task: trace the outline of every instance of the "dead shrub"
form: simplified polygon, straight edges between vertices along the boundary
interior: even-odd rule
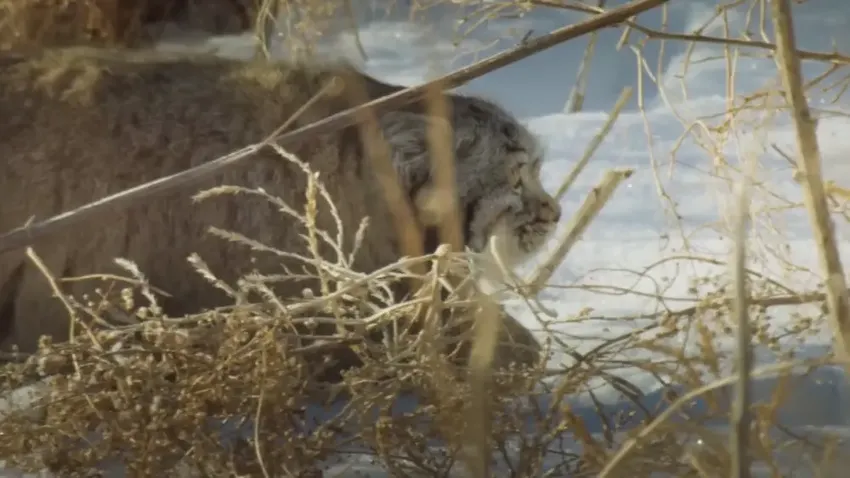
[[[11,465],[33,470],[44,468],[63,473],[82,473],[116,457],[138,476],[163,476],[179,463],[212,473],[242,473],[258,467],[273,475],[303,476],[337,451],[340,437],[357,437],[394,456],[433,434],[403,427],[406,438],[394,444],[385,436],[401,433],[396,425],[375,426],[372,416],[384,413],[400,393],[415,391],[427,405],[401,422],[425,422],[436,409],[440,418],[425,427],[457,432],[455,413],[471,401],[463,365],[468,361],[470,336],[476,327],[471,320],[478,305],[457,292],[470,277],[465,254],[440,251],[420,258],[407,258],[370,274],[358,273],[317,257],[304,257],[305,273],[322,283],[321,291],[305,291],[303,299],[289,301],[275,296],[270,284],[288,277],[246,276],[234,284],[224,284],[211,273],[197,255],[188,259],[213,286],[228,288],[239,298],[253,293],[265,298],[260,304],[237,301],[234,305],[180,318],[162,316],[153,289],[132,262],[118,259],[136,286],[125,289],[111,309],[125,312],[120,323],[84,298],[67,296],[54,289],[71,311],[71,341],[56,344],[44,337],[37,353],[6,366],[2,377],[5,387],[17,387],[47,378],[50,389],[30,409],[11,411],[0,424],[0,453]],[[502,370],[493,383],[494,401],[529,392],[543,372],[539,349],[522,350],[532,344],[520,337],[513,346],[510,336],[529,331],[504,329],[496,363]],[[250,446],[257,453],[243,453],[244,443],[223,438],[220,424],[242,419],[257,427]],[[307,404],[332,404],[336,398],[346,398],[345,413],[311,427],[305,416]],[[317,197],[324,190],[305,164],[298,162],[314,183],[303,220],[314,229]],[[253,194],[279,201],[261,190],[224,186],[198,194],[198,201],[222,194]],[[403,301],[396,300],[395,283],[417,279],[422,287]],[[256,248],[260,245],[232,231],[210,229],[215,236]],[[311,233],[304,240],[341,241],[333,247],[345,252],[341,222],[339,235]],[[417,278],[411,271],[416,266],[429,266],[430,272]],[[30,258],[47,274],[37,255],[30,249]],[[81,279],[113,282],[113,276]],[[136,304],[136,296],[147,298],[147,304]],[[299,161],[282,151],[286,159]]]

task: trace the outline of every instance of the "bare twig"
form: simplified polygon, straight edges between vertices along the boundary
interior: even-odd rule
[[[699,34],[675,33],[648,28],[633,21],[629,20],[623,22],[629,30],[639,31],[652,40],[669,40],[686,42],[736,46],[761,49],[773,52],[777,51],[777,45],[768,42],[749,39],[730,38]],[[809,60],[842,65],[850,63],[850,56],[837,52],[828,53],[804,50],[797,50],[799,58]],[[531,4],[546,7],[593,13],[599,13],[605,10],[598,7],[578,2],[572,2],[568,4],[562,4],[552,0],[531,0]]]
[[[355,10],[353,7],[352,0],[343,0],[345,12],[350,24],[349,26],[352,32],[354,38],[354,42],[363,61],[368,61],[368,56],[361,39],[360,33],[360,29]]]
[[[751,420],[749,407],[751,391],[752,347],[748,310],[749,296],[747,285],[746,258],[746,246],[749,212],[749,175],[745,175],[741,185],[735,220],[735,251],[733,265],[733,307],[737,325],[737,358],[738,378],[736,386],[736,394],[732,412],[732,422],[730,446],[732,460],[730,478],[750,478],[750,462],[748,450]]]
[[[601,478],[608,478],[615,476],[615,472],[627,457],[640,443],[644,443],[658,428],[683,407],[691,403],[698,397],[709,392],[734,384],[740,378],[737,373],[697,388],[681,395],[653,420],[625,442],[622,446],[611,458],[597,476]],[[779,373],[786,372],[805,365],[797,361],[787,361],[754,368],[751,375],[754,378],[764,377]]]
[[[588,44],[578,70],[577,74],[576,83],[573,88],[564,109],[568,113],[574,113],[582,110],[589,76],[589,67],[594,54],[595,48],[598,38],[598,32],[592,32],[589,36]],[[599,0],[596,5],[601,9],[604,5],[604,0]]]
[[[440,244],[449,244],[454,252],[462,251],[463,243],[457,200],[453,133],[450,127],[451,107],[446,97],[441,94],[442,89],[440,84],[435,84],[428,92],[426,98],[426,109],[430,117],[434,119],[427,129],[427,139],[431,160],[431,173],[434,179],[433,184],[433,189],[428,200],[434,206],[439,232]]]
[[[833,231],[833,225],[829,212],[825,188],[822,177],[820,153],[816,135],[816,122],[809,109],[802,85],[802,78],[799,58],[795,49],[795,39],[790,5],[788,0],[773,0],[773,16],[777,39],[778,63],[787,100],[792,110],[798,147],[798,169],[803,176],[804,200],[814,231],[822,269],[826,276],[826,291],[829,314],[834,332],[835,353],[842,359],[850,358],[850,322],[846,282]]]
[[[376,172],[385,199],[390,210],[402,253],[409,256],[420,256],[423,252],[422,242],[423,233],[416,220],[416,216],[403,191],[395,169],[392,164],[390,147],[381,134],[377,116],[373,110],[365,109],[356,110],[360,123],[358,131],[367,156]],[[351,94],[355,95],[355,101],[363,101],[366,97],[365,87],[361,85],[352,85]],[[418,274],[424,273],[425,269],[418,266],[412,270]],[[416,290],[415,285],[412,290]]]
[[[610,198],[614,191],[621,182],[631,176],[634,170],[628,169],[607,171],[603,178],[587,197],[568,225],[564,236],[559,242],[559,246],[545,263],[540,266],[530,277],[528,281],[529,295],[535,296],[550,279],[556,267],[561,264],[571,248],[580,238],[588,226]]]
[[[669,0],[634,0],[628,4],[615,8],[584,21],[558,29],[547,35],[531,40],[516,48],[493,56],[434,81],[414,88],[410,88],[344,111],[280,136],[275,140],[281,145],[317,135],[328,133],[355,124],[361,116],[362,109],[370,109],[376,114],[421,99],[434,84],[441,84],[448,88],[460,86],[473,79],[513,63],[556,45],[599,29],[618,24],[629,18],[667,2]],[[191,169],[143,184],[22,228],[0,235],[0,252],[26,246],[67,227],[77,224],[108,209],[116,212],[152,195],[160,194],[201,181],[235,166],[259,150],[259,145],[251,145]]]
[[[492,476],[490,472],[492,425],[492,411],[490,405],[490,387],[492,379],[492,365],[502,322],[497,304],[478,293],[478,305],[475,317],[475,326],[469,362],[469,378],[471,389],[471,400],[467,408],[467,424],[466,435],[468,442],[467,453],[469,457],[467,462],[474,478],[486,478]]]
[[[279,4],[278,0],[264,0],[260,6],[255,19],[255,34],[257,37],[257,41],[255,49],[255,58],[263,58],[267,60],[271,58],[272,41],[277,30],[277,20],[280,13]]]
[[[559,200],[564,196],[588,163],[590,159],[610,132],[613,126],[632,94],[632,88],[628,87],[623,89],[608,118],[600,130],[591,141],[586,148],[584,153],[581,158],[576,164],[564,180],[554,196]]]

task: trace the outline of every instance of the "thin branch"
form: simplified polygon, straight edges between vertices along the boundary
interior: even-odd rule
[[[605,205],[621,182],[630,177],[633,172],[630,168],[620,170],[608,170],[600,183],[591,192],[571,220],[567,227],[567,232],[559,242],[559,246],[546,261],[533,273],[528,281],[529,295],[536,296],[550,279],[556,267],[560,265],[571,249],[580,238],[593,220]]]
[[[664,318],[693,316],[703,311],[720,309],[731,305],[731,300],[727,299],[714,301],[671,311],[667,310],[645,314],[622,316],[593,316],[587,318],[590,320],[603,320],[607,321],[660,319]],[[826,301],[826,294],[815,292],[797,294],[773,296],[758,298],[750,298],[750,305],[762,308],[782,307],[814,304]]]
[[[434,183],[429,199],[433,206],[437,204],[436,209],[440,244],[450,244],[453,251],[458,252],[463,250],[463,241],[456,187],[456,161],[455,163],[453,132],[449,126],[451,122],[451,106],[445,96],[441,94],[442,89],[440,84],[436,84],[426,95],[426,109],[428,116],[440,121],[431,121],[427,129],[427,141],[431,159],[431,172]]]
[[[597,477],[602,478],[608,478],[621,475],[614,473],[623,463],[628,454],[642,443],[646,443],[648,438],[664,423],[682,408],[693,403],[695,399],[711,391],[720,389],[735,383],[739,378],[739,374],[736,373],[684,393],[665,409],[651,422],[642,428],[624,443],[605,465]],[[807,362],[797,361],[789,361],[776,363],[755,368],[752,372],[752,378],[764,377],[787,372],[799,367],[807,367]],[[811,361],[818,364],[823,361]]]
[[[588,43],[577,73],[576,83],[572,90],[565,106],[564,111],[568,113],[574,113],[582,110],[586,93],[587,83],[589,76],[589,67],[595,51],[596,44],[598,40],[598,32],[591,32]],[[601,10],[604,6],[604,0],[599,0],[597,5]]]
[[[355,125],[363,109],[370,109],[376,114],[419,100],[437,83],[449,88],[455,88],[483,75],[528,57],[534,54],[596,30],[618,24],[638,14],[663,4],[670,0],[635,0],[629,3],[575,24],[558,29],[547,35],[533,39],[511,50],[494,55],[475,64],[431,82],[371,101],[358,107],[349,109],[280,136],[276,140],[281,146]],[[202,181],[235,166],[258,150],[259,145],[251,145],[188,170],[149,182],[106,197],[78,208],[12,231],[0,236],[0,252],[30,245],[43,238],[108,210],[115,213],[149,197]]]
[[[555,195],[556,199],[560,200],[568,191],[578,176],[583,170],[604,139],[607,137],[625,105],[632,95],[632,87],[624,88],[619,97],[602,128],[593,138],[586,148],[583,155],[564,180]]]
[[[827,303],[834,334],[835,352],[840,359],[850,358],[850,321],[845,277],[833,231],[833,225],[829,212],[825,188],[822,177],[820,153],[816,135],[816,122],[809,109],[803,88],[800,60],[795,49],[795,38],[789,0],[773,0],[773,17],[777,40],[778,64],[787,100],[792,110],[798,149],[798,169],[802,175],[804,191],[804,201],[813,227],[822,269],[825,274]]]
[[[377,116],[373,110],[365,109],[356,110],[360,123],[358,133],[366,155],[377,174],[377,178],[392,218],[397,238],[399,238],[401,252],[407,256],[416,257],[423,253],[422,241],[423,233],[416,220],[416,215],[408,202],[392,163],[392,152],[389,145],[382,135]],[[351,93],[356,102],[363,101],[368,98],[364,85],[351,85]],[[417,274],[423,274],[425,269],[418,266],[412,269]],[[411,279],[412,290],[417,290],[416,280]]]
[[[746,244],[749,216],[749,200],[750,176],[748,173],[742,181],[735,221],[735,243],[733,267],[733,311],[737,324],[737,359],[738,377],[732,413],[732,423],[730,443],[731,459],[730,478],[747,478],[751,477],[749,452],[748,448],[751,422],[750,408],[751,392],[752,352],[751,335],[748,311],[749,303],[749,294],[747,285],[746,258]]]
[[[345,12],[350,24],[349,27],[352,33],[354,42],[359,54],[361,55],[361,60],[365,62],[368,60],[368,56],[362,41],[360,34],[360,29],[355,10],[352,4],[352,0],[343,0]]]
[[[660,40],[668,40],[710,44],[726,45],[755,48],[776,52],[777,46],[771,43],[757,40],[720,37],[699,34],[673,33],[651,29],[630,20],[622,22],[629,28],[641,32],[651,39]],[[803,50],[797,50],[798,58],[834,64],[850,64],[850,56],[838,52],[828,53]],[[578,3],[562,4],[552,0],[531,0],[531,3],[538,6],[570,10],[592,13],[599,13],[602,9],[590,5]]]
[[[467,463],[472,476],[476,478],[485,478],[492,476],[490,469],[493,423],[491,402],[492,398],[492,369],[500,331],[503,325],[498,305],[481,294],[475,294],[478,301],[475,314],[475,320],[469,362],[468,378],[471,389],[471,400],[467,407],[467,422],[464,436],[468,445],[467,453],[468,457]]]
[[[256,37],[255,58],[267,60],[271,58],[272,41],[277,31],[277,20],[280,13],[279,4],[276,0],[264,0],[261,5],[257,13],[255,20],[255,33]]]

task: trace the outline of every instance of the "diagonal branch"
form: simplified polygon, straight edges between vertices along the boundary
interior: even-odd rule
[[[588,227],[609,200],[618,186],[633,174],[633,169],[618,169],[607,171],[597,187],[589,193],[566,227],[566,231],[563,237],[559,239],[559,246],[551,253],[550,257],[533,272],[527,280],[528,295],[535,296],[545,287],[555,270],[564,260],[573,246],[577,243]]]
[[[825,276],[827,303],[834,334],[835,353],[842,361],[850,356],[850,321],[845,277],[833,231],[833,225],[829,212],[825,188],[822,177],[820,153],[816,135],[816,123],[808,106],[802,84],[800,60],[795,49],[795,39],[792,19],[788,0],[772,0],[773,16],[777,40],[777,62],[788,102],[792,111],[798,148],[798,169],[802,175],[804,191],[804,202],[809,214],[818,248],[820,262]]]
[[[733,285],[733,311],[737,324],[737,355],[736,359],[738,376],[731,418],[730,448],[731,456],[730,478],[748,478],[752,477],[749,444],[751,435],[750,430],[753,421],[750,406],[752,391],[751,375],[753,364],[752,336],[749,312],[750,294],[746,269],[746,246],[750,212],[750,196],[751,178],[751,170],[744,178],[740,188],[737,209],[735,213],[734,240],[734,260],[732,265]]]
[[[281,146],[310,137],[336,131],[355,124],[363,109],[373,109],[375,114],[422,99],[427,91],[437,85],[447,88],[455,88],[486,74],[559,44],[599,29],[618,24],[638,14],[663,4],[669,0],[636,0],[612,9],[581,22],[558,29],[545,36],[530,40],[511,50],[497,54],[434,81],[375,100],[355,108],[349,109],[275,138]],[[3,234],[0,238],[0,253],[13,249],[28,246],[48,236],[109,210],[115,213],[151,196],[175,190],[180,187],[196,183],[235,166],[257,151],[260,145],[251,145],[191,169],[152,181],[106,197],[78,208]]]

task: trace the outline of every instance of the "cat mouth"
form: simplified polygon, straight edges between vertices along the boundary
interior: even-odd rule
[[[537,253],[542,247],[553,235],[556,229],[556,225],[550,222],[538,220],[518,227],[514,231],[515,236],[513,239],[516,249],[525,255],[529,255]]]
[[[530,236],[550,236],[556,228],[556,224],[548,221],[536,220],[519,226],[515,230],[516,235],[519,237]]]

